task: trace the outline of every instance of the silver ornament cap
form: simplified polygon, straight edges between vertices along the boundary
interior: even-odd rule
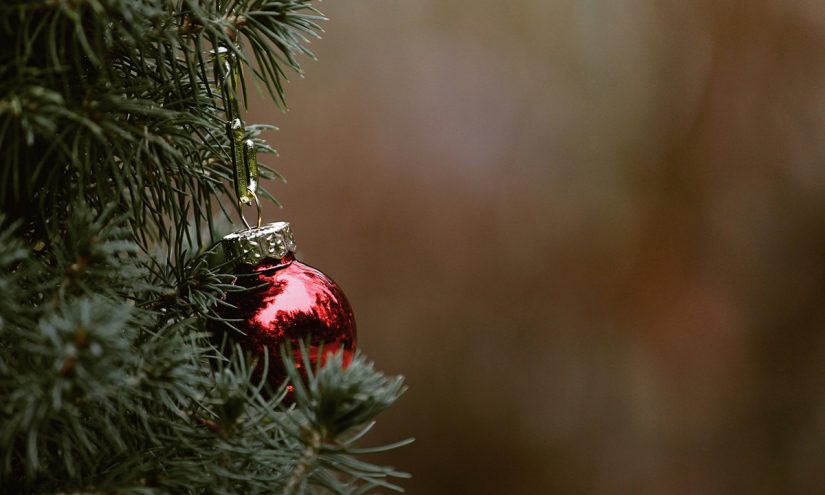
[[[260,227],[241,230],[227,235],[221,240],[226,259],[248,264],[256,265],[266,258],[280,259],[284,257],[287,253],[296,249],[293,233],[288,222],[274,222]]]

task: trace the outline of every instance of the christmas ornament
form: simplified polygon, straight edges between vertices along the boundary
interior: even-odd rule
[[[305,366],[300,353],[300,342],[306,343],[311,365],[315,366],[322,348],[321,365],[328,353],[343,351],[345,364],[349,361],[356,344],[356,325],[350,305],[340,287],[331,279],[318,270],[295,259],[295,243],[289,224],[285,222],[276,222],[257,228],[242,230],[224,237],[222,244],[227,257],[237,260],[235,284],[245,290],[228,292],[225,300],[235,308],[223,308],[221,316],[232,321],[237,330],[225,328],[231,338],[247,351],[259,357],[259,369],[262,369],[263,353],[269,352],[268,381],[276,389],[287,376],[279,355],[279,344],[290,342],[298,368]]]
[[[320,358],[322,365],[327,354],[340,351],[344,352],[344,362],[348,363],[356,343],[356,326],[350,304],[337,284],[318,270],[295,259],[295,242],[288,222],[277,222],[262,226],[261,209],[257,195],[258,169],[254,142],[247,138],[243,122],[239,117],[239,107],[234,89],[238,87],[240,69],[235,54],[223,48],[216,53],[228,78],[226,132],[230,143],[235,189],[240,206],[255,204],[257,211],[257,224],[252,228],[242,214],[241,218],[246,228],[223,237],[222,244],[227,260],[234,261],[236,278],[233,283],[244,290],[228,292],[225,300],[232,306],[219,309],[220,316],[229,321],[233,327],[218,323],[215,334],[225,333],[245,350],[259,357],[259,372],[263,369],[264,353],[269,354],[267,379],[274,388],[278,388],[286,377],[279,346],[289,341],[293,350],[296,364],[299,368],[316,365]],[[300,349],[302,343],[307,346],[310,363],[303,363]]]

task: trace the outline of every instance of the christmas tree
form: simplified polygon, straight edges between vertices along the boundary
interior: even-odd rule
[[[405,391],[401,378],[384,376],[359,354],[334,353],[317,360],[309,341],[256,353],[237,344],[230,332],[215,332],[216,325],[232,326],[227,295],[243,292],[220,241],[250,198],[235,199],[246,192],[274,201],[264,185],[279,175],[260,164],[261,186],[254,188],[255,153],[275,152],[259,136],[267,126],[242,123],[241,117],[248,82],[269,94],[278,106],[285,108],[283,85],[289,71],[300,71],[296,56],[310,55],[305,44],[320,31],[321,14],[306,0],[5,0],[0,7],[0,323],[0,485],[3,493],[366,493],[376,488],[395,489],[402,472],[368,463],[362,456],[406,443],[367,449],[358,445],[376,417]],[[289,375],[285,382],[266,380],[270,369]]]

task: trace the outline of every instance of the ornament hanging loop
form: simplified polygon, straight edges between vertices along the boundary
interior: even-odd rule
[[[223,77],[223,94],[225,103],[226,125],[226,133],[230,147],[230,157],[232,166],[235,191],[239,202],[241,218],[247,229],[251,228],[249,224],[243,215],[243,206],[251,204],[254,200],[257,210],[257,227],[260,228],[262,221],[260,201],[256,193],[259,179],[259,172],[254,141],[248,138],[244,123],[240,116],[240,106],[238,100],[238,89],[243,87],[245,96],[242,68],[238,45],[231,48],[221,45],[214,53]]]
[[[260,201],[257,195],[252,191],[249,192],[253,199],[256,207],[257,219],[256,228],[260,229],[262,225],[262,211]],[[241,218],[247,230],[251,230],[252,228],[246,219],[243,214],[243,209],[244,205],[250,203],[244,203],[244,200],[239,200],[240,212]]]

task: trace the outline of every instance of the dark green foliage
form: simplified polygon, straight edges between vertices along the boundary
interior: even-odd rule
[[[246,93],[245,85],[237,88],[209,51],[228,45],[248,72],[283,106],[284,68],[299,70],[295,55],[309,54],[302,43],[317,32],[320,16],[306,1],[240,0],[7,0],[0,5],[0,291],[0,485],[5,493],[84,491],[138,493],[362,493],[402,473],[360,462],[352,456],[370,452],[355,447],[375,416],[403,393],[401,380],[383,377],[359,356],[345,369],[339,357],[309,376],[305,385],[294,375],[296,404],[288,408],[280,402],[286,391],[268,391],[253,379],[253,362],[237,349],[227,357],[216,349],[204,329],[232,279],[213,247],[221,229],[213,220],[214,209],[237,202],[231,197],[229,144],[223,132],[230,92]],[[246,126],[259,151],[275,152],[257,137],[264,126]],[[278,177],[264,166],[264,178]]]
[[[351,364],[345,367],[343,353],[333,355],[322,368],[319,362],[316,369],[307,369],[307,380],[302,380],[296,368],[289,368],[290,380],[294,385],[294,396],[298,407],[295,414],[287,417],[293,425],[286,430],[291,433],[296,448],[303,446],[305,453],[293,469],[288,485],[300,494],[310,482],[327,487],[334,493],[347,492],[347,488],[334,473],[341,472],[353,480],[365,480],[364,484],[357,492],[361,494],[373,486],[396,489],[386,478],[408,476],[391,468],[379,467],[356,460],[346,454],[360,454],[379,451],[408,444],[411,439],[377,449],[357,449],[353,445],[374,426],[373,418],[396,401],[406,388],[401,377],[388,378],[374,371],[372,364],[365,362],[358,354]],[[310,362],[306,348],[301,348],[302,362]],[[289,352],[282,352],[283,359],[289,359]],[[359,429],[353,429],[353,425],[366,425]]]

